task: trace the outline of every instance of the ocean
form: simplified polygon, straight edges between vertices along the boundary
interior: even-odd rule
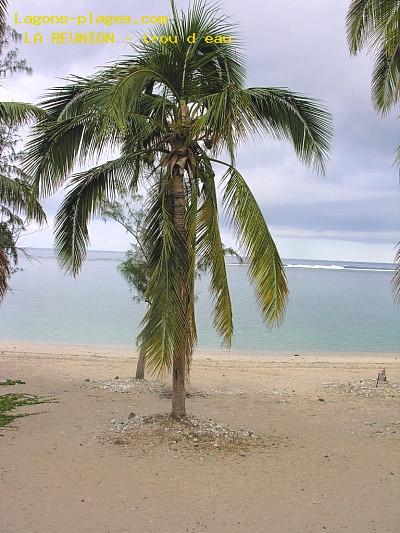
[[[252,352],[282,351],[305,352],[400,352],[400,307],[393,303],[390,283],[393,272],[393,265],[386,264],[327,261],[285,260],[290,296],[286,314],[281,326],[271,330],[262,322],[252,289],[248,283],[246,266],[233,263],[227,258],[227,269],[231,290],[235,330],[232,350]],[[117,252],[90,252],[80,275],[75,279],[60,271],[52,250],[35,249],[30,251],[33,261],[21,261],[22,271],[16,273],[11,280],[12,289],[0,307],[0,339],[70,344],[116,346],[135,346],[135,340],[146,305],[134,301],[126,283],[117,269],[125,254]],[[213,329],[207,276],[203,276],[196,284],[196,308],[199,348],[216,350],[221,348],[221,342]]]

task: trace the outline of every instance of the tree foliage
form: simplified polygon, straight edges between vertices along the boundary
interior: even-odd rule
[[[400,0],[352,0],[347,17],[347,27],[348,39],[351,52],[355,54],[366,46],[375,53],[375,63],[372,81],[372,97],[375,107],[381,113],[386,113],[399,102],[400,94]],[[400,242],[395,258],[398,267],[392,281],[395,300],[400,302]],[[400,165],[400,146],[397,150],[396,162]]]
[[[129,193],[126,191],[119,199],[112,202],[105,200],[102,210],[102,215],[104,220],[111,219],[121,225],[133,239],[124,261],[119,265],[119,269],[134,294],[134,299],[138,301],[146,301],[145,296],[149,281],[144,246],[144,227],[145,211],[143,205],[143,196],[135,193]]]
[[[372,81],[372,96],[374,104],[379,112],[385,113],[399,101],[400,76],[400,0],[352,0],[347,17],[347,31],[349,44],[351,52],[355,54],[365,47],[374,52],[375,58],[375,63]]]
[[[284,269],[262,213],[235,161],[238,146],[249,138],[268,136],[291,143],[300,160],[323,172],[331,137],[331,116],[317,101],[284,88],[247,88],[244,56],[236,25],[214,5],[196,0],[183,12],[178,12],[172,2],[172,17],[168,24],[153,28],[154,35],[169,34],[178,35],[178,44],[166,46],[159,43],[134,45],[132,54],[89,77],[71,77],[66,85],[51,89],[41,103],[48,115],[36,125],[25,162],[25,170],[34,176],[36,185],[45,196],[68,184],[68,191],[57,215],[55,243],[61,266],[76,275],[85,257],[89,238],[88,223],[93,216],[100,216],[104,200],[113,201],[124,191],[135,193],[140,182],[150,184],[145,209],[143,242],[149,278],[145,296],[153,304],[148,306],[139,339],[148,363],[157,373],[169,369],[176,358],[185,357],[189,362],[196,339],[194,308],[194,281],[197,261],[204,261],[210,272],[210,290],[214,303],[213,322],[226,345],[230,344],[233,334],[232,312],[219,225],[220,216],[217,192],[218,183],[222,188],[222,207],[249,262],[249,278],[254,287],[263,317],[267,324],[276,324],[283,316],[287,295],[287,285]],[[111,151],[119,152],[116,158],[74,175],[75,168]],[[233,44],[208,44],[205,35],[233,35]],[[187,43],[186,37],[194,33],[198,37],[194,44]],[[226,170],[223,179],[219,179],[221,168]],[[219,160],[227,154],[227,161]]]
[[[146,262],[144,239],[144,233],[145,211],[144,207],[145,201],[143,196],[135,193],[129,195],[127,191],[121,198],[112,202],[106,200],[102,208],[102,217],[105,222],[109,219],[114,221],[121,225],[133,239],[129,249],[126,253],[125,259],[119,266],[119,270],[129,285],[134,295],[134,299],[138,301],[147,301],[145,296],[149,281],[148,268]],[[196,272],[198,277],[209,271],[212,265],[205,254],[201,258],[196,265]],[[224,257],[229,256],[235,258],[238,264],[244,264],[244,259],[233,247],[227,247],[222,244],[222,248]]]
[[[25,59],[21,59],[19,56],[19,51],[17,47],[22,38],[22,35],[9,26],[0,22],[1,31],[0,32],[0,78],[5,78],[7,75],[19,72],[24,72],[29,75],[32,73],[32,69],[28,65]],[[0,7],[0,13],[1,11],[1,5]],[[0,19],[1,21],[1,14]]]
[[[27,124],[33,119],[42,119],[45,115],[44,111],[30,104],[15,102],[0,102],[0,302],[6,294],[11,274],[17,269],[19,253],[26,253],[16,245],[19,238],[24,231],[27,223],[32,221],[44,224],[46,217],[38,200],[36,191],[31,187],[31,178],[20,168],[21,154],[18,148],[20,141],[18,134],[18,129]],[[0,78],[16,72],[31,72],[25,61],[20,59],[16,48],[9,49],[10,45],[15,44],[20,38],[19,34],[4,24],[4,10],[7,2],[0,3]]]

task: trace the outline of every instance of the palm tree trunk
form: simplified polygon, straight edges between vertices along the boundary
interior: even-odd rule
[[[174,354],[172,378],[172,407],[171,416],[175,418],[181,418],[186,416],[186,366],[189,344],[184,338],[182,343],[176,354]],[[183,171],[179,166],[175,166],[174,171],[174,188],[173,192],[174,210],[174,220],[175,228],[182,238],[186,240],[185,203],[185,194],[183,176]],[[183,301],[187,298],[185,292],[187,285],[186,280],[182,280],[181,296]]]
[[[142,380],[144,379],[145,369],[145,354],[143,349],[141,349],[139,353],[139,356],[136,369],[136,374],[135,378],[138,380]]]
[[[186,368],[185,357],[183,353],[179,353],[174,359],[173,364],[173,383],[171,416],[174,418],[182,418],[186,416]]]
[[[8,289],[8,280],[11,273],[11,268],[9,259],[7,255],[4,250],[0,247],[0,304],[6,294]]]

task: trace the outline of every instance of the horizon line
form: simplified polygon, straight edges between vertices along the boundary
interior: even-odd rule
[[[359,263],[374,264],[395,265],[395,262],[375,261],[369,261],[355,260],[347,259],[349,260],[335,259],[307,258],[295,257],[283,257],[282,259],[283,261],[294,260],[314,261],[333,262],[346,263],[344,262]],[[126,253],[127,250],[114,250],[94,249],[90,249],[86,252],[95,252],[118,253]],[[43,247],[24,247],[25,249],[34,250],[44,250],[55,251],[54,246],[53,248]],[[229,255],[226,257],[233,257],[235,256]]]

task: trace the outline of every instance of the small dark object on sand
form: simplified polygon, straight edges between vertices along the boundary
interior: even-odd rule
[[[0,381],[0,385],[3,386],[11,386],[21,384],[25,384],[25,382],[19,379],[15,380],[11,379],[7,379],[3,381]]]
[[[299,357],[299,354],[293,354],[294,357]]]
[[[376,387],[378,387],[378,384],[381,382],[386,383],[387,381],[386,373],[386,369],[384,368],[380,373],[379,371],[376,382]]]
[[[323,398],[318,398],[318,401],[322,402],[326,402],[327,401]]]

